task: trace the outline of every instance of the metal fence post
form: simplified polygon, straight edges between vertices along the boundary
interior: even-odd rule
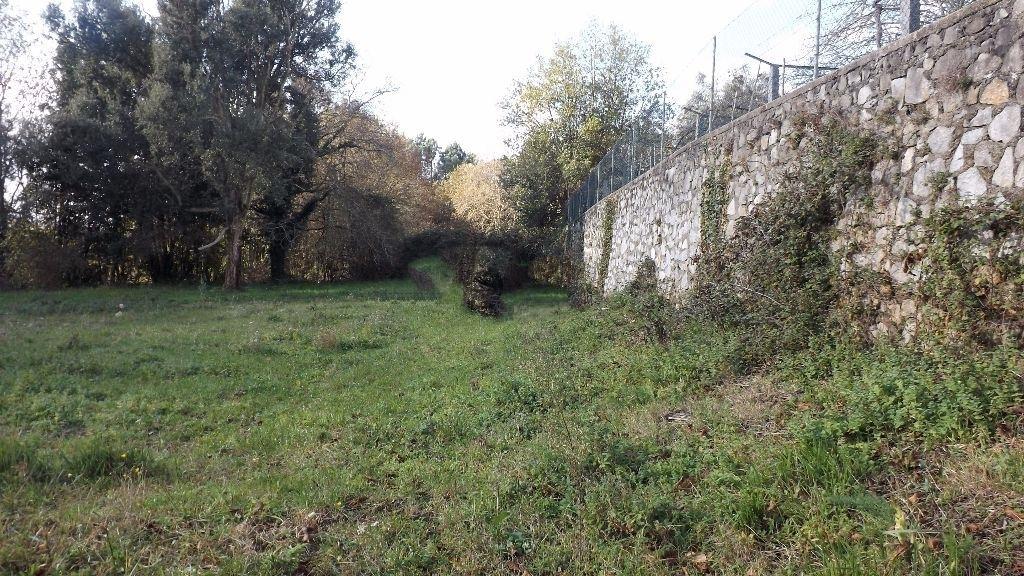
[[[819,75],[820,57],[821,47],[821,26],[822,4],[822,0],[818,0],[817,5],[816,28],[815,54],[814,61],[814,69],[813,73],[814,79],[817,79]]]
[[[901,24],[903,34],[909,34],[919,29],[921,25],[920,20],[920,0],[901,0],[900,8],[901,16]]]
[[[659,162],[665,158],[665,147],[667,123],[667,99],[666,92],[663,90],[662,97],[661,137],[660,146]]]
[[[715,86],[717,51],[717,35],[713,37],[712,46],[712,66],[710,92],[708,131],[709,132],[713,131],[715,96]]]
[[[610,180],[609,193],[615,189],[616,179],[616,175],[615,160],[617,153],[616,151],[617,143],[613,145],[611,157],[611,171]]]
[[[635,123],[631,130],[630,155],[630,180],[636,177],[638,171],[637,166],[637,129]]]

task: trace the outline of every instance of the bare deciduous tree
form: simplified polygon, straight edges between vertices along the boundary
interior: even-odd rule
[[[901,4],[900,0],[830,0],[823,11],[823,26],[821,48],[821,63],[838,67],[897,39],[902,35],[900,12]],[[927,24],[967,5],[972,0],[921,0],[921,24]]]

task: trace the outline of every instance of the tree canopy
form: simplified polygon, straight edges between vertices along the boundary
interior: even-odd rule
[[[502,180],[506,187],[520,189],[522,218],[525,225],[540,229],[554,229],[563,226],[565,216],[564,207],[569,194],[581,185],[589,171],[630,124],[643,120],[657,121],[663,112],[664,85],[659,68],[650,63],[650,48],[629,36],[618,27],[591,24],[577,40],[556,46],[552,55],[540,59],[526,77],[517,81],[504,103],[505,121],[516,133],[509,145],[516,151],[508,160]]]
[[[429,178],[408,170],[382,170],[378,157],[402,167],[415,156],[413,144],[376,121],[368,107],[380,91],[354,96],[349,83],[357,53],[339,34],[340,0],[158,0],[156,18],[147,17],[131,0],[81,0],[66,12],[54,4],[46,10],[46,21],[57,44],[51,70],[55,89],[43,115],[22,129],[16,157],[28,183],[20,202],[16,238],[6,242],[9,204],[0,204],[0,245],[3,255],[18,254],[16,271],[0,262],[0,274],[16,277],[15,284],[83,284],[136,282],[221,281],[226,288],[238,288],[248,277],[280,280],[308,273],[316,267],[291,259],[310,257],[310,252],[297,249],[314,234],[328,245],[351,234],[351,227],[338,226],[340,210],[353,215],[363,233],[373,229],[386,238],[389,253],[418,227],[402,214],[422,209],[424,222],[437,217],[436,193],[426,180],[440,178],[473,157],[456,144],[432,155]],[[0,105],[0,151],[6,176],[14,158],[8,108]],[[16,40],[5,0],[0,0],[2,48]],[[331,279],[350,274],[378,274],[380,270],[347,261]],[[392,175],[390,182],[365,177],[360,170]]]

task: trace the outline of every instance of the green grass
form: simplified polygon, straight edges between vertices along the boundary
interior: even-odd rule
[[[866,410],[882,396],[852,394],[861,384],[886,381],[886,366],[904,367],[888,350],[882,363],[851,357],[847,370],[820,367],[828,361],[799,358],[778,371],[739,378],[737,337],[707,328],[685,326],[667,345],[649,341],[642,317],[614,305],[583,311],[569,308],[558,290],[534,288],[511,295],[508,319],[489,320],[462,310],[459,293],[437,260],[417,264],[437,279],[438,294],[422,295],[407,281],[327,286],[253,287],[239,294],[191,288],[98,289],[0,294],[0,572],[16,574],[222,573],[227,574],[696,574],[978,574],[1021,561],[1021,524],[991,510],[1021,509],[1022,441],[950,415],[949,431],[965,431],[956,443],[919,447],[915,417],[933,418],[935,410],[902,411],[886,387],[885,413]],[[939,401],[922,391],[917,363],[901,371],[916,405]],[[892,413],[911,420],[903,427],[878,422]],[[989,414],[988,403],[967,415]],[[897,527],[897,510],[909,519]]]

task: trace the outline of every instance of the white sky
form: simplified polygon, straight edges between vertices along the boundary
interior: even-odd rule
[[[803,0],[718,0],[711,2],[648,0],[527,0],[509,1],[435,0],[431,2],[400,0],[345,0],[341,16],[342,35],[356,47],[366,89],[389,86],[397,90],[376,102],[375,109],[381,117],[411,137],[421,132],[445,145],[454,141],[485,159],[497,158],[507,151],[504,142],[509,134],[502,126],[501,100],[507,95],[515,79],[523,77],[539,56],[550,54],[555,43],[575,38],[591,20],[617,24],[640,40],[652,46],[652,62],[663,69],[668,82],[687,83],[697,71],[686,66],[696,58],[707,68],[708,52],[705,48],[713,35],[742,13],[741,25],[733,24],[723,37],[736,37],[731,52],[723,50],[722,35],[719,40],[719,70],[743,62],[742,51],[759,43],[749,39],[778,33],[783,27],[777,20],[790,11],[779,9],[779,5],[805,5]],[[41,14],[48,2],[40,0],[11,0],[14,6],[34,16]],[[792,33],[766,41],[793,45]],[[155,0],[141,0],[146,11],[155,15]],[[71,5],[71,0],[62,0],[60,4]]]
[[[437,0],[429,3],[391,0],[346,0],[342,16],[343,34],[355,45],[370,84],[393,84],[399,91],[384,98],[378,109],[410,137],[422,132],[444,144],[455,141],[483,158],[495,158],[506,152],[504,141],[510,134],[503,128],[500,101],[508,94],[515,79],[524,77],[539,55],[551,54],[554,44],[576,37],[591,20],[617,24],[652,48],[652,59],[670,78],[676,75],[672,66],[695,54],[713,35],[753,0],[720,0],[713,2],[646,0],[530,0],[508,1]]]

